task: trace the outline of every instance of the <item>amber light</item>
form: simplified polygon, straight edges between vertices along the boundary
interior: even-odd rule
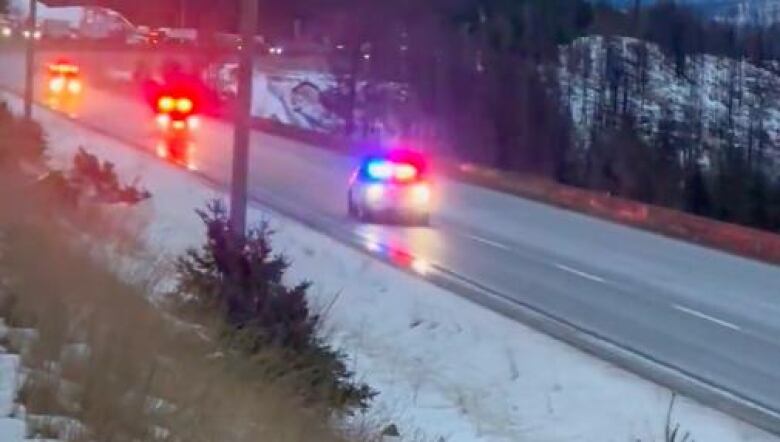
[[[177,111],[185,114],[189,113],[193,110],[194,106],[193,101],[188,98],[179,98],[176,103],[176,109]]]
[[[160,98],[157,103],[159,111],[167,113],[173,111],[177,106],[176,101],[171,97],[166,96]]]

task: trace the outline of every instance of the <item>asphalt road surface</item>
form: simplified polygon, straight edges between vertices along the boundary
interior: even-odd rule
[[[250,193],[280,207],[293,208],[301,216],[344,229],[363,239],[366,249],[381,247],[404,252],[415,258],[407,263],[422,272],[427,268],[443,269],[489,291],[568,321],[573,325],[775,411],[780,411],[780,268],[644,232],[511,196],[442,178],[435,182],[436,204],[430,228],[365,225],[350,220],[346,214],[347,181],[356,159],[255,131],[252,135]],[[152,152],[156,143],[152,111],[140,99],[87,88],[84,101],[75,114],[77,119]],[[201,173],[225,185],[230,177],[232,127],[220,121],[205,121],[197,137],[196,162]],[[0,54],[0,86],[22,91],[22,60],[20,54]]]

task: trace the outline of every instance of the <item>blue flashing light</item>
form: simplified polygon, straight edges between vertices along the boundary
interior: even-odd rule
[[[394,174],[394,167],[392,163],[388,161],[384,160],[370,160],[366,166],[366,171],[367,175],[370,179],[379,180],[389,180],[393,178]]]

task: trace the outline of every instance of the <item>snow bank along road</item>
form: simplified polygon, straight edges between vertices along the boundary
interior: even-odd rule
[[[356,224],[346,217],[347,179],[357,160],[255,131],[252,136],[250,191],[254,198],[313,227],[481,303],[529,323],[578,346],[672,388],[780,434],[780,268],[601,221],[507,195],[443,179],[436,183],[438,199],[431,229]],[[89,88],[77,117],[82,123],[142,149],[155,150],[153,114],[143,102]],[[205,121],[198,137],[196,159],[200,173],[217,183],[226,184],[230,176],[231,127],[217,121]],[[20,54],[0,54],[0,87],[22,91],[23,63]]]

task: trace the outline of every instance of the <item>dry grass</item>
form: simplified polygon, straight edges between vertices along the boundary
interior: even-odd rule
[[[120,280],[105,260],[132,245],[137,222],[127,223],[127,210],[123,210],[121,223],[102,210],[63,219],[51,207],[51,197],[29,191],[24,180],[0,172],[0,275],[7,289],[0,292],[0,303],[11,326],[33,327],[38,334],[21,347],[25,365],[30,371],[21,395],[31,415],[49,415],[61,418],[37,418],[29,420],[35,433],[83,441],[292,442],[344,440],[333,430],[327,411],[311,404],[296,403],[284,382],[269,383],[261,374],[259,361],[219,353],[215,337],[219,332],[219,325],[196,329],[177,322],[148,302],[145,288],[156,283],[154,275],[148,275],[141,285]],[[94,241],[84,241],[83,232],[93,237],[122,239],[108,248],[95,249]]]

